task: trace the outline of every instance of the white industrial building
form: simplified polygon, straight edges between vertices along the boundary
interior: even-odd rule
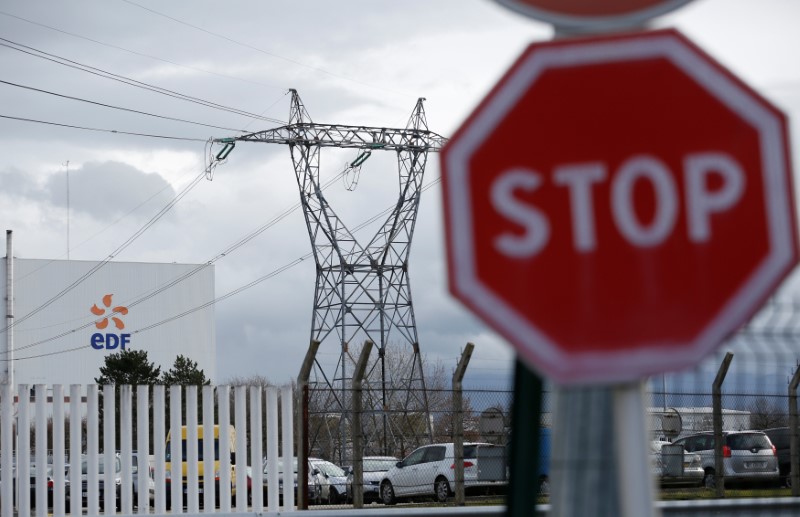
[[[0,383],[12,380],[13,384],[92,384],[107,355],[120,351],[124,343],[125,349],[146,350],[151,362],[165,370],[169,369],[178,355],[183,355],[198,363],[212,383],[216,381],[216,348],[213,304],[198,308],[214,300],[214,268],[210,265],[80,261],[7,258],[0,261],[0,274],[4,280],[0,286],[0,295],[8,315],[0,329]],[[9,290],[13,294],[11,304],[7,303]]]

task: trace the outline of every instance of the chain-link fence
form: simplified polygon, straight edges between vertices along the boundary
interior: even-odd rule
[[[796,366],[795,360],[744,334],[732,341],[722,352],[692,371],[652,377],[647,383],[645,417],[650,434],[649,458],[656,486],[656,499],[662,502],[791,496],[790,441],[790,385]],[[514,394],[511,390],[463,389],[462,426],[455,428],[454,390],[439,388],[427,391],[428,412],[406,408],[401,402],[391,406],[367,405],[362,418],[364,445],[364,503],[393,504],[399,501],[455,504],[457,450],[453,447],[458,433],[463,440],[463,479],[467,500],[504,505],[508,496],[508,448],[512,426],[511,409]],[[321,484],[329,483],[336,496],[324,501],[333,504],[351,504],[354,488],[351,413],[333,413],[324,407],[325,390],[312,388],[308,411],[308,436],[312,473],[320,474]],[[539,492],[539,503],[549,504],[552,432],[555,419],[555,391],[546,388],[542,399],[540,466],[524,479],[530,490]],[[336,479],[314,464],[324,459],[341,466],[341,477]],[[726,352],[734,353],[726,376],[717,377]],[[718,419],[722,447],[715,451],[715,424]],[[721,380],[718,397],[714,397],[714,379]],[[582,465],[573,465],[569,468],[591,468],[588,460]],[[387,398],[397,400],[394,393]]]

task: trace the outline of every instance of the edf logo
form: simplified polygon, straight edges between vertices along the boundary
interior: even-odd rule
[[[93,315],[105,317],[95,322],[96,328],[102,330],[107,329],[110,319],[118,330],[123,330],[125,327],[124,323],[120,317],[128,314],[128,309],[123,306],[112,307],[112,294],[107,294],[102,298],[104,308],[99,308],[96,303],[90,309]],[[125,351],[126,345],[130,343],[130,334],[101,333],[97,332],[91,336],[91,347],[97,350],[107,349],[109,350],[116,349],[118,346]],[[112,311],[109,316],[105,316],[107,308]]]

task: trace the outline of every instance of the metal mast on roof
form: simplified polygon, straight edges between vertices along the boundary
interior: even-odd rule
[[[218,155],[226,158],[236,140],[285,144],[289,146],[317,271],[310,339],[322,343],[335,340],[340,349],[339,360],[331,378],[316,361],[317,389],[327,388],[323,405],[331,414],[338,410],[345,416],[349,408],[349,382],[355,361],[348,345],[371,341],[377,346],[378,356],[369,366],[364,397],[364,408],[372,417],[372,425],[368,426],[366,443],[379,444],[372,453],[397,453],[399,448],[432,439],[432,430],[408,273],[408,258],[418,210],[428,152],[439,152],[446,139],[428,129],[422,98],[418,100],[405,128],[398,129],[313,123],[296,90],[291,89],[290,123],[281,127],[216,141],[227,145]],[[359,167],[374,151],[396,151],[398,160],[399,196],[396,205],[378,230],[365,245],[359,242],[328,203],[319,184],[320,152],[323,147],[351,148],[363,150],[349,167]],[[389,346],[410,349],[411,360],[396,371],[387,372],[386,353]],[[339,420],[339,461],[347,460],[345,417]],[[421,429],[421,436],[410,436]]]

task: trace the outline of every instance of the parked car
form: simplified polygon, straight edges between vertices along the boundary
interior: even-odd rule
[[[777,484],[780,478],[776,449],[766,434],[760,431],[724,431],[722,444],[724,475],[726,482]],[[714,434],[710,432],[706,432],[683,437],[673,442],[683,445],[686,451],[700,455],[704,474],[703,485],[712,489],[715,485],[715,473]]]
[[[327,480],[329,486],[327,496],[324,500],[330,504],[344,503],[346,499],[346,492],[347,476],[343,469],[329,461],[317,458],[309,458],[309,462],[311,467],[311,472],[315,469]]]
[[[436,444],[420,447],[387,471],[380,485],[380,497],[382,502],[388,505],[395,504],[398,499],[425,496],[433,496],[437,502],[444,502],[451,496],[454,483],[454,463],[453,442]],[[499,447],[486,443],[465,443],[464,448],[464,466],[465,490],[469,491],[480,488],[490,490],[504,489],[507,485],[507,481],[491,481],[481,480],[479,474],[478,449],[482,447]]]
[[[398,458],[390,456],[367,456],[363,458],[363,490],[364,502],[370,502],[379,500],[379,489],[381,480],[385,477],[385,473],[399,462]],[[351,467],[348,473],[346,491],[347,501],[352,501],[353,497],[353,473]]]
[[[695,453],[688,453],[684,450],[680,450],[676,453],[670,451],[669,446],[674,445],[682,448],[681,444],[673,444],[666,441],[655,440],[651,442],[651,463],[654,475],[662,486],[675,486],[679,485],[702,486],[705,475],[700,455]],[[669,454],[675,454],[681,456],[682,466],[679,472],[672,472],[669,468],[671,458]]]
[[[35,464],[31,463],[29,470],[30,507],[34,509],[37,505],[36,488],[37,468]],[[46,469],[46,478],[47,508],[53,508],[53,493],[54,483],[52,467],[48,466]]]
[[[791,477],[790,473],[791,469],[790,454],[790,433],[788,427],[777,427],[779,428],[766,429],[765,432],[776,449],[780,476],[785,486],[791,487]]]
[[[138,507],[139,481],[138,474],[140,468],[145,469],[146,477],[145,484],[142,488],[145,492],[149,492],[149,498],[153,501],[155,484],[152,470],[150,466],[150,462],[151,456],[145,454],[141,454],[137,451],[132,451],[131,456],[131,474],[132,496],[132,503],[133,507]],[[122,457],[120,451],[117,451],[121,461]]]
[[[322,475],[320,471],[312,466],[310,461],[307,470],[307,481],[306,485],[308,504],[320,504],[323,500],[327,500],[329,496],[329,485],[326,478]],[[283,468],[284,462],[282,457],[277,459],[279,479],[278,491],[279,495],[279,504],[283,505],[283,497],[284,491],[283,482]],[[268,501],[269,483],[268,478],[269,460],[264,462],[263,471],[263,500],[266,506]],[[297,478],[298,464],[297,457],[292,457],[292,468],[294,483],[294,491],[295,503],[297,500],[297,488],[298,482]]]
[[[88,461],[86,456],[82,455],[78,464],[74,465],[71,463],[69,468],[81,468],[82,497],[82,506],[87,507],[88,491]],[[121,482],[121,461],[119,455],[115,455],[113,463],[114,472],[112,477],[115,485],[114,494],[115,492],[115,505],[117,510],[120,510]],[[101,511],[105,506],[105,465],[104,458],[101,454],[97,459],[98,463],[98,477],[99,507]],[[65,478],[69,480],[69,472]]]

